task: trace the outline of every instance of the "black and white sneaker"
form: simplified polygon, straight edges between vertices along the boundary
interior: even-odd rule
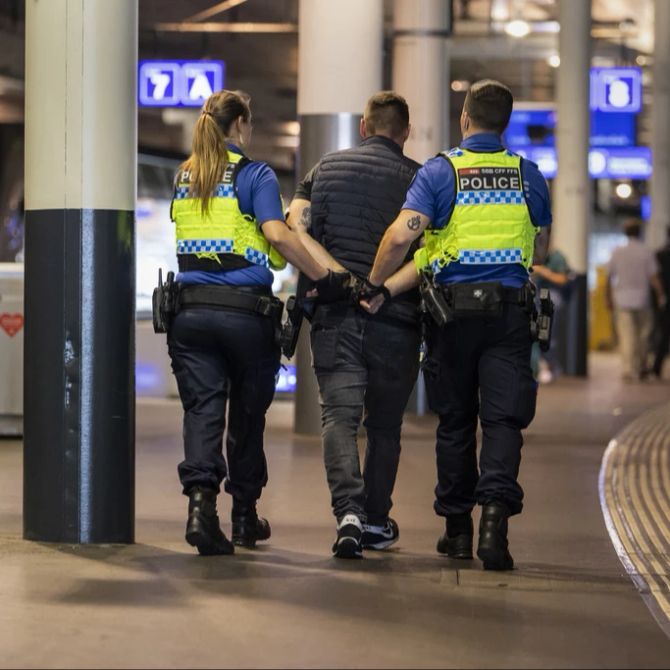
[[[363,527],[359,518],[354,514],[346,514],[337,526],[337,538],[333,546],[332,550],[335,557],[349,559],[358,558],[362,558],[362,548],[361,541],[363,533]]]
[[[383,526],[364,524],[363,528],[362,545],[364,549],[382,550],[387,548],[394,544],[399,538],[399,529],[397,524],[394,519],[389,518]]]

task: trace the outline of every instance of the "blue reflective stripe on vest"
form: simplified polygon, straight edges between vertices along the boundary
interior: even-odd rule
[[[523,191],[501,190],[495,191],[458,191],[456,198],[456,205],[497,204],[524,204],[525,202]]]
[[[461,250],[459,253],[459,262],[464,264],[479,265],[497,264],[522,263],[522,252],[520,248],[513,249],[479,250]]]
[[[188,254],[204,252],[223,253],[232,253],[234,248],[234,241],[230,239],[193,239],[189,240],[179,240],[177,244],[177,254]]]
[[[245,259],[253,263],[267,268],[269,264],[267,255],[259,251],[249,248],[247,248],[244,255]]]
[[[234,187],[232,183],[219,183],[215,192],[215,197],[235,198],[235,192]]]

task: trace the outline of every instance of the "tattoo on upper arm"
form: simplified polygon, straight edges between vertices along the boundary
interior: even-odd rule
[[[421,219],[419,215],[411,217],[407,221],[407,226],[410,230],[415,232],[419,230],[421,225]]]
[[[304,230],[309,230],[311,223],[311,206],[305,206],[301,214],[300,224]]]

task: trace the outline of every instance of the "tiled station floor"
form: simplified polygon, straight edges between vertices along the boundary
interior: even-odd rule
[[[175,468],[180,456],[180,409],[174,401],[140,401],[137,414],[137,545],[125,547],[79,547],[26,543],[21,538],[21,443],[9,440],[0,441],[0,667],[152,667],[537,668],[669,668],[670,642],[623,567],[608,534],[599,502],[598,477],[607,443],[643,411],[670,401],[670,383],[624,386],[618,379],[616,357],[598,354],[592,357],[590,380],[562,379],[541,388],[537,419],[526,434],[521,480],[526,492],[526,511],[510,522],[511,549],[518,567],[511,573],[485,573],[477,560],[465,566],[435,554],[435,543],[443,525],[431,510],[434,481],[434,417],[407,417],[393,513],[401,528],[401,540],[392,551],[370,554],[361,562],[338,562],[329,555],[334,532],[318,439],[295,437],[291,432],[292,403],[276,402],[268,416],[267,443],[270,479],[259,510],[272,521],[272,541],[255,552],[239,550],[234,557],[199,558],[183,541],[186,501],[179,491]],[[227,527],[228,500],[221,505]]]

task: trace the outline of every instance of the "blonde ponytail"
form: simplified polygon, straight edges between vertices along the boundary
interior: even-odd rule
[[[228,155],[226,137],[234,121],[241,117],[245,122],[250,119],[249,97],[242,93],[223,90],[213,94],[206,102],[194,128],[191,156],[180,166],[180,171],[188,171],[190,179],[190,196],[201,199],[201,209],[203,216],[207,215],[210,205],[210,200],[218,184],[222,178],[228,162]]]

